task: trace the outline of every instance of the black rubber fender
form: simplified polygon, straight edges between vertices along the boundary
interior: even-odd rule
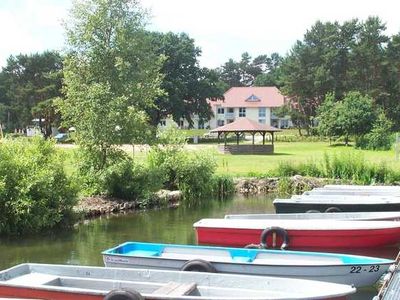
[[[325,210],[325,213],[342,212],[342,210],[337,207],[333,206],[334,207],[330,207]]]
[[[289,246],[289,239],[288,234],[286,230],[280,227],[272,226],[273,227],[266,228],[262,233],[260,239],[261,239],[260,243],[263,249],[264,248],[268,248],[267,241],[267,237],[271,234],[276,233],[276,235],[281,236],[281,237],[283,241],[280,248],[283,250],[287,249]]]
[[[144,297],[138,292],[134,290],[130,289],[120,289],[116,290],[113,290],[108,293],[104,298],[104,300],[144,300]]]
[[[195,260],[190,260],[185,263],[181,268],[180,270],[183,271],[206,272],[211,273],[216,273],[217,271],[215,267],[208,261],[200,259],[193,259]]]

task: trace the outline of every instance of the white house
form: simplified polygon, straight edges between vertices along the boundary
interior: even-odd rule
[[[233,87],[224,94],[224,100],[213,101],[209,101],[214,115],[209,121],[208,124],[211,129],[231,123],[238,117],[246,117],[261,124],[272,126],[279,128],[287,128],[291,126],[290,118],[279,118],[272,113],[272,109],[283,106],[285,103],[285,98],[276,87]]]
[[[272,109],[285,105],[285,98],[276,87],[233,87],[224,93],[224,100],[208,101],[212,111],[213,115],[209,121],[202,121],[197,116],[193,116],[194,128],[202,129],[204,128],[213,129],[231,123],[238,117],[246,117],[261,124],[272,126],[279,128],[287,128],[293,126],[289,117],[279,118],[272,113]],[[182,128],[187,128],[188,124],[186,120],[182,119],[177,125]],[[161,125],[169,124],[168,120],[163,120]]]

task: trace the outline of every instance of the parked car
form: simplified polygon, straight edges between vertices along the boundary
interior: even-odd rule
[[[63,142],[67,140],[68,138],[68,134],[66,133],[59,133],[54,137],[57,143],[58,142]]]

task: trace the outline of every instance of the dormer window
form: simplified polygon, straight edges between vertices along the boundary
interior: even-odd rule
[[[257,102],[262,100],[255,95],[253,93],[252,95],[245,100],[245,101],[250,102]]]

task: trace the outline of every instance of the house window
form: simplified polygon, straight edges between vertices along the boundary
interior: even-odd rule
[[[234,112],[234,108],[228,108],[228,113],[233,114]]]
[[[264,107],[260,107],[259,110],[259,118],[265,118],[266,116],[266,108]]]
[[[232,119],[228,119],[227,122],[227,124],[229,124],[235,121]]]
[[[223,126],[224,124],[224,120],[217,120],[217,126]]]
[[[180,120],[179,124],[180,128],[183,128],[184,126],[184,120]]]
[[[241,107],[240,109],[239,107],[239,117],[246,117],[246,108],[245,107]]]
[[[160,120],[160,124],[159,122],[160,126],[166,126],[166,120]]]
[[[266,124],[266,119],[260,119],[257,121],[261,124]]]
[[[224,108],[222,107],[218,107],[217,110],[217,114],[224,114]]]

